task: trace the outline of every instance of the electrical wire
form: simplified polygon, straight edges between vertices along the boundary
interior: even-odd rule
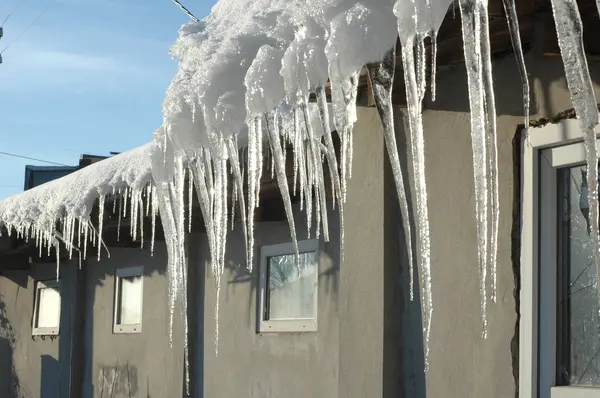
[[[193,15],[190,11],[177,0],[172,0],[172,2],[178,6],[190,19],[195,22],[199,22],[199,19]]]
[[[1,25],[0,23],[0,27],[4,26],[5,24],[16,10],[18,9],[23,2],[23,0],[20,0],[18,4],[11,10],[3,21]]]
[[[40,19],[56,2],[56,0],[52,0],[50,4],[31,22],[29,26],[28,26],[13,40],[0,52],[0,56],[1,55],[9,48],[21,37]]]
[[[10,156],[13,157],[25,159],[34,161],[42,163],[50,164],[54,165],[70,167],[68,165],[56,162],[44,160],[42,159],[34,158],[26,156],[0,151],[0,155]]]

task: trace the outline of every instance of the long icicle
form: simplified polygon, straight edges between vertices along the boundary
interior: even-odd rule
[[[338,166],[335,150],[331,133],[331,127],[329,121],[329,113],[326,95],[324,87],[320,87],[317,91],[317,99],[323,131],[323,135],[325,144],[326,151],[325,151],[331,177],[333,181],[332,188],[332,196],[337,203],[339,208],[340,226],[342,229],[344,226],[344,208],[342,191]],[[340,232],[340,253],[343,260],[344,246],[344,234]]]
[[[524,111],[525,120],[524,123],[525,127],[529,127],[530,97],[530,93],[529,82],[525,62],[520,33],[518,18],[515,4],[515,0],[503,0],[503,4],[507,18],[513,50],[514,50],[518,65],[522,83]]]
[[[424,331],[425,349],[425,368],[429,368],[429,341],[430,337],[433,307],[431,275],[430,230],[429,221],[424,148],[424,137],[422,115],[422,103],[425,90],[420,90],[416,78],[416,71],[418,67],[415,61],[426,62],[422,59],[414,60],[415,36],[402,42],[402,58],[408,108],[411,144],[411,151],[415,184],[418,234],[419,238],[418,244],[420,257],[420,281],[423,292]]]
[[[392,100],[391,96],[395,71],[395,60],[396,54],[395,47],[386,54],[383,62],[379,65],[369,67],[369,74],[372,82],[376,105],[378,110],[383,127],[386,146],[392,169],[399,203],[401,212],[404,233],[409,262],[410,294],[410,299],[413,300],[414,296],[414,261],[412,247],[412,234],[409,214],[409,208],[402,167],[399,157],[395,133]]]
[[[489,277],[491,278],[491,299],[495,304],[497,297],[497,254],[498,232],[499,217],[500,211],[499,207],[498,164],[498,155],[495,100],[492,71],[488,16],[486,3],[483,1],[479,3],[480,11],[479,15],[481,30],[481,53],[482,63],[484,107],[485,112],[486,140],[488,159],[488,206],[489,233],[487,254],[488,254],[487,264]]]
[[[596,134],[594,130],[599,122],[597,104],[593,84],[591,80],[582,39],[583,27],[576,0],[552,0],[552,5],[558,41],[564,65],[567,83],[584,138],[587,168],[588,197],[590,208],[590,235],[596,266],[597,280],[600,281],[600,240],[598,228],[599,207],[598,196],[598,154],[596,146]],[[598,298],[600,301],[600,289],[598,289]]]
[[[246,249],[246,257],[247,265],[249,265],[250,261],[248,257],[249,250],[248,249],[249,245],[248,238],[246,219],[245,201],[243,191],[243,176],[240,167],[240,163],[238,155],[238,148],[235,141],[230,138],[227,142],[229,154],[230,164],[233,169],[234,181],[238,193],[239,207],[241,215],[243,232]],[[233,214],[232,219],[233,221]]]
[[[296,257],[296,261],[299,261],[299,254],[296,231],[289,189],[287,179],[286,168],[283,156],[279,133],[279,129],[277,127],[277,116],[275,112],[271,112],[273,113],[266,115],[267,125],[267,130],[276,172],[276,176],[281,195],[283,201],[290,232],[294,246]]]
[[[478,251],[478,257],[480,276],[480,286],[482,321],[482,336],[487,337],[487,289],[486,284],[487,276],[488,222],[487,218],[488,212],[488,185],[487,172],[488,162],[486,140],[486,118],[484,108],[484,94],[482,87],[483,75],[481,53],[481,25],[480,10],[477,3],[480,0],[459,0],[461,14],[464,51],[467,68],[469,97],[471,121],[471,131],[475,188],[475,205],[477,225]]]

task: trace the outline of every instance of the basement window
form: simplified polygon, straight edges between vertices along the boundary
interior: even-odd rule
[[[259,310],[258,332],[309,332],[317,330],[318,264],[318,241],[314,240],[298,241],[298,246],[300,254],[299,261],[296,261],[295,250],[292,242],[278,245],[265,246],[261,247]]]
[[[117,334],[132,333],[141,333],[142,327],[143,289],[143,267],[133,267],[117,269],[115,282],[114,317],[113,333]]]
[[[61,296],[60,281],[54,280],[49,281],[36,281],[33,322],[32,329],[32,335],[36,336],[59,335],[61,304]]]

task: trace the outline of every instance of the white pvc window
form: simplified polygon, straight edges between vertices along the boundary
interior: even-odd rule
[[[318,264],[318,241],[314,240],[298,241],[300,255],[297,262],[293,242],[261,247],[259,310],[258,319],[258,332],[308,332],[317,330]]]
[[[115,297],[114,320],[113,333],[141,333],[142,325],[143,295],[143,267],[139,267],[134,267],[117,269],[116,273],[115,288]]]
[[[58,335],[60,327],[61,299],[60,281],[52,280],[54,281],[40,281],[36,282],[32,335]]]
[[[590,225],[586,178],[585,149],[577,120],[565,120],[559,123],[529,130],[529,139],[523,142],[522,185],[522,211],[520,357],[519,395],[523,397],[546,398],[600,398],[600,320],[595,266],[589,233]],[[597,175],[598,170],[590,170]]]

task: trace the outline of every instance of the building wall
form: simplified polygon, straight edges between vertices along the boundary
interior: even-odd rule
[[[175,312],[173,331],[173,345],[169,343],[168,285],[166,277],[167,258],[165,242],[156,242],[154,256],[151,256],[149,249],[129,248],[110,248],[110,258],[104,254],[99,263],[91,255],[86,264],[86,278],[85,347],[83,396],[88,397],[98,396],[125,397],[154,397],[181,396],[183,383],[183,334],[179,308]],[[143,291],[142,332],[138,334],[113,334],[114,295],[115,291],[115,272],[117,268],[136,266],[144,266]]]
[[[322,241],[319,264],[318,331],[309,333],[282,333],[262,334],[256,333],[257,309],[258,262],[261,246],[291,241],[287,222],[257,223],[255,227],[255,266],[251,274],[245,271],[245,249],[239,226],[228,236],[225,273],[222,280],[219,302],[218,355],[215,349],[216,324],[214,314],[216,300],[215,281],[210,271],[208,247],[205,235],[195,234],[191,236],[189,248],[190,269],[200,269],[198,275],[189,278],[203,291],[196,293],[196,313],[200,319],[196,334],[204,345],[195,349],[199,384],[195,396],[208,397],[353,397],[360,398],[381,396],[384,390],[391,396],[398,396],[399,377],[388,373],[386,369],[398,369],[399,357],[387,359],[385,352],[398,353],[399,337],[384,349],[384,339],[393,334],[385,320],[385,312],[398,310],[384,307],[384,296],[389,291],[384,284],[384,273],[393,272],[397,278],[401,268],[388,269],[384,267],[385,249],[384,196],[389,195],[385,189],[383,140],[376,109],[360,108],[358,122],[355,128],[354,174],[348,188],[348,201],[345,207],[345,258],[340,268],[340,251],[339,221],[337,211],[329,213],[330,239],[328,243]],[[295,206],[295,218],[299,240],[306,238],[305,215]],[[382,386],[383,379],[396,381],[387,387]]]
[[[437,101],[427,103],[424,118],[427,186],[431,233],[431,252],[433,287],[433,312],[428,373],[423,373],[418,350],[410,347],[418,333],[418,316],[404,309],[404,384],[407,397],[515,397],[518,384],[517,302],[514,295],[519,264],[512,264],[513,251],[519,257],[518,200],[514,170],[516,160],[513,154],[513,141],[518,125],[523,123],[522,93],[519,75],[513,56],[493,61],[497,113],[500,198],[500,213],[497,280],[497,303],[488,302],[488,336],[483,340],[476,239],[475,210],[467,85],[464,65],[438,73]],[[553,116],[572,107],[560,58],[542,59],[533,49],[526,58],[531,85],[531,120]],[[590,66],[596,89],[596,95],[600,95],[600,67]],[[401,123],[406,111],[399,108],[396,113],[401,140],[408,136]],[[513,243],[513,227],[517,241]],[[407,156],[410,163],[410,151]]]
[[[61,289],[61,312],[60,335],[55,337],[32,337],[32,322],[36,281],[54,280],[56,276],[56,265],[51,263],[34,264],[27,270],[1,271],[0,276],[0,397],[36,397],[45,398],[68,397],[71,377],[70,359],[73,324],[74,280],[77,268],[73,263],[63,262],[60,269]]]

